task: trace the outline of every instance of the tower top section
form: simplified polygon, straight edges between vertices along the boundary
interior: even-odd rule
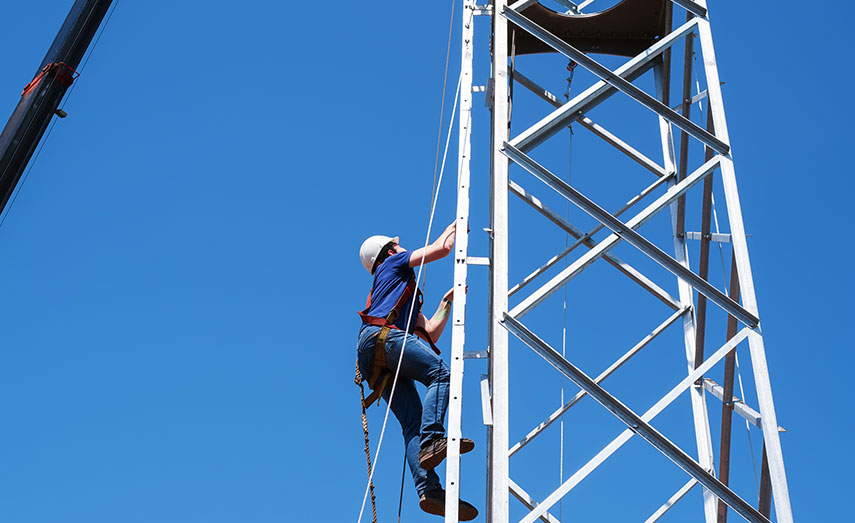
[[[666,21],[666,0],[626,0],[601,12],[589,14],[565,14],[554,11],[537,3],[522,11],[522,14],[551,33],[583,52],[615,55],[631,57],[640,53],[667,34]],[[537,53],[554,52],[554,49],[524,30],[517,30],[515,40],[515,54],[520,55]],[[511,28],[520,29],[512,24]]]

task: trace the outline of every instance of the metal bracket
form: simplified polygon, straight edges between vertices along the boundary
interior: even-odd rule
[[[684,238],[692,240],[701,240],[705,239],[716,242],[725,243],[731,243],[731,235],[722,233],[711,233],[705,238],[703,234],[699,232],[689,231],[684,232]]]
[[[473,8],[473,14],[476,16],[492,16],[493,10],[493,6],[490,4],[476,4]]]

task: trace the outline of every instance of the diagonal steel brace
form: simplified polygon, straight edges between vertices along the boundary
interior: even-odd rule
[[[506,142],[504,152],[508,157],[599,221],[604,224],[616,234],[646,254],[674,274],[687,282],[702,294],[747,325],[753,328],[759,324],[759,319],[705,280],[682,265],[651,242],[638,233],[630,226],[622,222],[529,157]]]
[[[578,240],[574,245],[583,245],[592,250],[596,245],[590,236],[577,228],[557,213],[547,207],[539,200],[513,181],[509,181],[509,188],[511,192],[519,197],[525,202],[556,225]],[[680,306],[679,301],[639,271],[610,252],[603,255],[605,261],[674,310],[678,310]],[[508,292],[510,296],[534,279],[528,279]],[[561,257],[555,256],[549,260],[557,262]],[[540,275],[540,271],[536,271],[532,274]]]
[[[713,493],[744,518],[753,523],[771,523],[766,517],[722,483],[687,454],[634,412],[601,387],[583,372],[517,320],[505,313],[502,324],[513,334],[554,366],[558,370],[627,425],[629,429],[638,434]]]
[[[722,154],[729,154],[729,145],[690,120],[684,117],[630,82],[593,59],[581,51],[557,37],[518,12],[506,7],[502,13],[507,19],[553,48],[565,56],[575,61],[594,74],[656,113],[713,149]]]
[[[617,89],[604,80],[600,80],[590,87],[509,141],[515,146],[524,151],[532,149],[598,105],[615,93]],[[631,81],[652,67],[654,59],[681,39],[685,37],[693,31],[697,25],[697,19],[692,19],[662,38],[649,48],[616,69],[613,74]]]

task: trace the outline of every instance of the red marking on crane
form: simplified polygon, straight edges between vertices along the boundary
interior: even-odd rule
[[[70,86],[79,75],[77,71],[63,62],[54,62],[45,66],[39,74],[29,83],[25,87],[22,92],[22,96],[24,96],[36,87],[47,74],[56,71],[56,80],[65,86]]]

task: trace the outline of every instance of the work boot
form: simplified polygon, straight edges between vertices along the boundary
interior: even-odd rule
[[[445,516],[445,491],[441,488],[426,492],[421,495],[419,505],[422,510],[430,514],[441,516]],[[474,506],[463,500],[459,500],[458,517],[460,521],[469,521],[474,519],[478,516],[478,511]]]
[[[447,451],[447,438],[438,438],[427,443],[419,452],[419,463],[422,468],[426,470],[433,470],[445,459]],[[474,442],[466,438],[461,438],[460,443],[460,455],[469,452],[474,449]]]

